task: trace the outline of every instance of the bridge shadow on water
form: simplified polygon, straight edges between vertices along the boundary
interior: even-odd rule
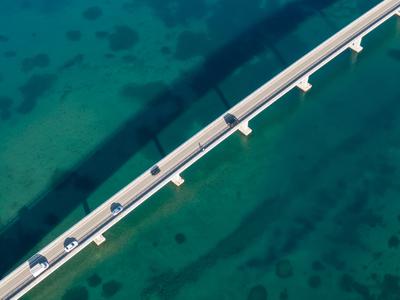
[[[0,234],[1,256],[8,258],[0,260],[0,276],[4,275],[19,261],[30,252],[35,245],[70,213],[78,206],[82,204],[87,214],[90,210],[86,200],[93,192],[148,142],[154,140],[161,155],[165,155],[163,148],[157,138],[158,133],[185,111],[194,103],[208,92],[214,91],[227,108],[229,104],[219,87],[220,83],[230,75],[238,68],[262,52],[270,49],[279,56],[279,52],[274,48],[274,44],[291,32],[302,22],[334,2],[334,0],[304,0],[290,3],[270,15],[266,16],[226,44],[206,57],[204,62],[200,68],[184,74],[175,82],[167,87],[156,96],[140,111],[134,115],[127,121],[91,154],[73,168],[61,175],[45,193],[36,199],[28,206],[22,209],[16,217],[1,229]],[[271,71],[266,70],[266,80],[273,75]],[[280,62],[285,63],[284,58],[277,56]],[[299,49],[304,52],[309,49]]]

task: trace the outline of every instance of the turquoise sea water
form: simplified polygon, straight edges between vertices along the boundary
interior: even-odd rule
[[[100,247],[90,246],[27,295],[26,299],[344,299],[393,300],[400,296],[399,267],[400,191],[399,180],[400,152],[399,133],[400,22],[394,18],[369,35],[363,43],[365,51],[357,56],[346,52],[310,78],[314,88],[306,95],[294,90],[252,122],[253,134],[247,138],[235,134],[183,174],[186,180],[181,188],[169,185],[106,234],[107,242]],[[378,2],[349,0],[257,1],[200,0],[152,1],[3,0],[0,5],[0,225],[0,250],[2,257],[0,272],[4,274],[33,254],[178,145],[278,72]]]

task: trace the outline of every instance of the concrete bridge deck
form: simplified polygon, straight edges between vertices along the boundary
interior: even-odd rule
[[[182,184],[183,180],[179,174],[232,134],[238,130],[247,136],[251,131],[247,123],[254,117],[296,86],[304,91],[310,90],[311,86],[308,82],[309,76],[345,50],[349,48],[356,52],[362,51],[361,40],[364,36],[391,17],[396,14],[400,16],[400,0],[385,0],[314,49],[248,96],[226,113],[236,116],[238,123],[233,127],[228,126],[224,118],[225,114],[214,121],[156,164],[160,167],[160,173],[154,176],[150,174],[150,170],[146,171],[124,188],[106,201],[94,211],[57,238],[38,253],[41,257],[46,259],[50,267],[37,277],[31,275],[29,262],[25,262],[0,281],[0,299],[16,299],[21,297],[93,241],[99,244],[105,241],[102,234],[155,193],[171,181],[178,185]],[[68,253],[64,251],[65,241],[70,238],[74,238],[80,243],[75,249]],[[125,207],[123,211],[115,217],[111,213],[111,207],[113,203],[118,203]]]

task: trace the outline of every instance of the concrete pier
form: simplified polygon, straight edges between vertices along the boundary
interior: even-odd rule
[[[248,125],[249,122],[248,121],[244,121],[246,122],[242,122],[239,126],[238,129],[243,135],[248,136],[252,131],[252,130]]]
[[[400,17],[400,11],[399,9],[396,13],[397,16]]]
[[[297,83],[297,87],[303,91],[303,92],[307,92],[311,89],[312,85],[309,82],[309,76],[307,76],[303,78]]]
[[[363,47],[361,45],[362,37],[359,37],[357,38],[351,43],[350,47],[354,52],[359,53],[363,50]]]
[[[179,175],[181,174],[177,174],[170,180],[177,186],[179,186],[183,184],[184,183],[184,179]]]
[[[99,246],[106,241],[106,238],[101,234],[99,235],[98,235],[92,240],[97,244],[95,245]]]

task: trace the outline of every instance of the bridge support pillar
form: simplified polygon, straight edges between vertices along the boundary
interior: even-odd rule
[[[106,241],[106,239],[101,233],[100,235],[96,236],[93,241],[95,242],[97,246],[99,246]]]
[[[354,52],[358,53],[362,51],[363,49],[363,47],[361,45],[362,38],[360,37],[356,38],[350,45],[350,47]]]
[[[309,76],[306,76],[297,83],[297,87],[303,91],[304,92],[306,92],[310,90],[312,86],[308,81],[309,81]]]
[[[248,123],[250,122],[246,121],[244,122],[243,122],[239,125],[238,129],[243,135],[248,136],[252,131],[253,130],[249,127]]]
[[[400,11],[399,9],[396,13],[397,16],[400,17]]]
[[[184,183],[184,179],[179,175],[181,174],[177,174],[173,176],[171,180],[176,186],[179,186],[183,184]]]

